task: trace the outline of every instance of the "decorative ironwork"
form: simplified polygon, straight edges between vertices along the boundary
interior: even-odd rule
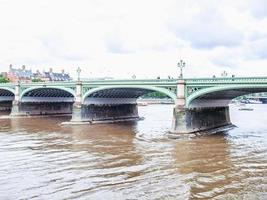
[[[190,95],[197,91],[201,89],[201,87],[187,87],[187,95]]]

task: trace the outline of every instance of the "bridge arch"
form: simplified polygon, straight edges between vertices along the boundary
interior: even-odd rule
[[[8,91],[14,95],[15,95],[15,90],[10,88],[2,87],[0,87],[0,90]]]
[[[10,88],[0,87],[0,101],[13,101],[15,97],[15,92],[14,90]]]
[[[123,98],[136,100],[136,99],[145,94],[152,92],[160,92],[171,98],[175,103],[177,99],[176,94],[165,88],[150,86],[142,86],[138,85],[136,86],[105,86],[92,89],[88,91],[84,94],[82,99],[82,103],[86,103],[87,98],[113,98],[118,99]]]
[[[74,90],[67,88],[63,87],[45,86],[38,86],[36,87],[31,87],[24,90],[20,95],[20,100],[21,102],[29,100],[29,97],[37,99],[39,99],[39,101],[45,101],[49,102],[50,101],[55,102],[59,102],[63,100],[69,102],[73,102],[74,100],[75,94]]]
[[[218,86],[201,89],[197,91],[188,97],[187,96],[186,102],[186,106],[187,108],[194,107],[223,107],[228,106],[228,105],[234,98],[245,95],[255,93],[267,92],[267,84],[263,84],[259,85],[236,85],[222,86]]]

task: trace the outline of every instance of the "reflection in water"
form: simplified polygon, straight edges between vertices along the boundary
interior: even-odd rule
[[[206,137],[198,138],[188,141],[184,140],[182,141],[178,141],[175,146],[175,150],[173,155],[176,159],[175,162],[178,167],[178,172],[188,178],[184,181],[190,185],[189,191],[189,195],[191,199],[204,199],[218,196],[223,194],[228,193],[232,190],[236,190],[235,186],[233,183],[234,179],[231,175],[232,170],[234,170],[234,167],[231,162],[230,158],[229,145],[227,141],[223,135],[215,135]]]
[[[0,199],[212,199],[267,199],[267,126],[264,122],[267,105],[257,105],[254,112],[242,112],[232,107],[232,121],[240,127],[227,133],[190,139],[169,139],[166,135],[171,125],[172,106],[165,105],[140,107],[140,114],[147,118],[143,121],[115,124],[86,126],[61,126],[60,122],[69,120],[69,117],[51,118],[0,119]]]

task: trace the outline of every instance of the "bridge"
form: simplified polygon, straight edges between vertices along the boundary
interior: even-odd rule
[[[72,114],[72,119],[66,124],[89,124],[103,122],[112,122],[139,119],[137,103],[136,102],[138,98],[148,93],[156,91],[164,94],[171,98],[174,103],[173,120],[171,130],[174,133],[189,133],[230,126],[231,124],[229,113],[229,104],[231,100],[237,97],[253,93],[267,92],[267,77],[227,77],[225,78],[207,78],[185,79],[167,79],[145,80],[114,80],[94,81],[60,82],[18,83],[14,84],[8,83],[0,84],[0,110],[11,110],[10,117],[34,116],[39,115]]]

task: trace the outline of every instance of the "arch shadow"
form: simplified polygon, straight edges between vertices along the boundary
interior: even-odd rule
[[[0,87],[0,110],[1,114],[8,114],[5,112],[10,112],[12,108],[12,103],[15,98],[15,91],[10,88]]]
[[[255,93],[258,93],[267,92],[267,85],[255,85],[257,86],[249,85],[237,85],[235,86],[220,86],[202,89],[198,91],[197,91],[191,95],[186,99],[186,106],[187,108],[194,107],[224,107],[228,106],[231,101],[237,97]]]
[[[46,86],[46,87],[39,86],[35,87],[28,88],[23,91],[20,96],[20,100],[18,105],[13,105],[11,116],[16,116],[49,115],[60,115],[71,114],[74,101],[75,97],[75,94],[73,90],[67,88],[61,87]]]
[[[30,94],[38,96],[38,94],[35,94],[39,92],[40,95],[39,96],[44,98],[45,97],[58,97],[58,95],[57,94],[53,92],[53,94],[49,93],[49,89],[51,93],[52,89],[53,90],[62,94],[62,95],[70,98],[71,97],[75,98],[75,91],[71,89],[63,87],[59,87],[47,86],[45,87],[40,86],[36,87],[31,87],[24,90],[20,95],[20,101],[23,101],[23,97],[28,96],[30,96]],[[43,92],[43,95],[40,94],[40,92]]]
[[[100,87],[92,89],[88,91],[84,94],[82,99],[82,103],[86,103],[86,99],[89,98],[110,98],[115,100],[116,99],[123,99],[121,98],[128,99],[132,99],[132,101],[135,101],[140,97],[146,94],[153,92],[159,92],[164,94],[169,97],[176,103],[177,99],[176,94],[165,88],[156,87],[152,86],[103,86],[105,87]]]

